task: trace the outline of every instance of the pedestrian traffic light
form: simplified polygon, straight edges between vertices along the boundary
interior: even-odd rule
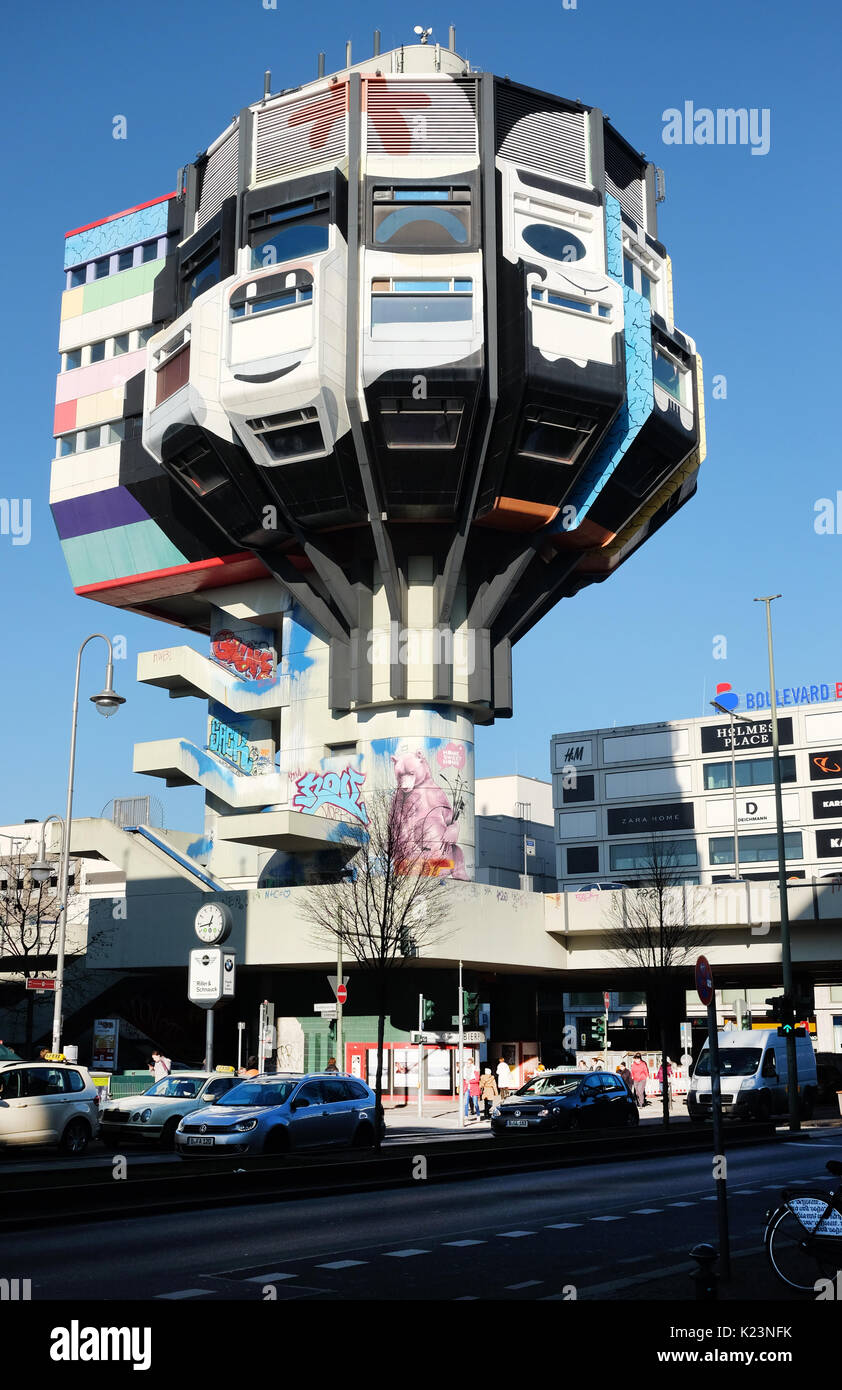
[[[473,992],[463,989],[462,993],[463,997],[463,1023],[466,1025],[476,1022],[476,1015],[478,1011],[480,997],[478,992]]]
[[[435,1012],[435,1005],[433,1001],[425,999],[423,1000],[422,1017],[424,1022],[428,1022],[432,1020]]]

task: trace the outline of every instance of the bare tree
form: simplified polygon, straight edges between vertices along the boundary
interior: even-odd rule
[[[450,896],[437,872],[443,861],[431,858],[431,848],[416,817],[408,815],[406,801],[400,792],[376,792],[366,799],[367,825],[344,823],[335,843],[347,861],[346,870],[332,881],[310,887],[302,910],[320,946],[330,942],[334,950],[341,944],[344,959],[351,958],[373,977],[378,1020],[376,1092],[377,1116],[381,1115],[385,1021],[390,1008],[394,972],[439,936],[450,910]],[[375,1125],[377,1147],[380,1143],[379,1125]]]
[[[612,922],[608,934],[608,947],[646,993],[648,1019],[653,1019],[660,1038],[663,1123],[669,1125],[669,1097],[667,1040],[670,1005],[681,977],[710,937],[709,931],[688,920],[682,874],[670,840],[659,840],[654,834],[649,842],[639,881],[622,893],[621,900],[612,909]]]
[[[36,856],[18,851],[0,859],[0,973],[20,980],[19,993],[25,993],[25,1049],[32,1053],[35,992],[25,989],[25,981],[55,967],[52,960],[57,950],[60,898],[57,883],[51,879],[41,885],[32,879],[30,868]],[[83,904],[78,894],[70,888],[67,917],[66,956],[68,964],[79,960],[89,951],[94,953],[108,933],[108,928],[88,940]],[[70,882],[78,881],[81,863],[77,860],[71,863]],[[72,989],[72,979],[66,986],[66,998]]]

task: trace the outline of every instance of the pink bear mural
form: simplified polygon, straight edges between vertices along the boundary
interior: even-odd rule
[[[435,783],[427,759],[419,752],[392,756],[396,785],[394,808],[400,819],[401,834],[406,836],[408,848],[407,859],[417,859],[420,851],[424,874],[466,880],[467,876],[463,853],[458,844],[459,830],[458,814],[445,791]]]

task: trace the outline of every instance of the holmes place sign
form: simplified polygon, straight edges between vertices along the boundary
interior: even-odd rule
[[[694,809],[692,803],[665,803],[649,805],[612,808],[607,811],[607,834],[612,835],[632,834],[642,832],[694,828]]]
[[[734,750],[772,747],[772,726],[770,718],[747,723],[736,720],[733,726]],[[701,745],[703,753],[724,752],[731,752],[732,727],[730,723],[703,727],[701,731]],[[788,717],[778,720],[779,745],[791,744],[793,739],[792,719]]]

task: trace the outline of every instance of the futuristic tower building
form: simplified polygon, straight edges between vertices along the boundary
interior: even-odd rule
[[[209,635],[208,657],[182,645],[140,656],[139,679],[208,702],[207,740],[178,738],[136,747],[135,770],[206,788],[208,863],[221,840],[249,843],[271,853],[262,882],[297,882],[330,869],[337,819],[366,823],[366,795],[377,785],[403,788],[425,821],[430,872],[470,879],[473,866],[473,725],[512,714],[511,648],[557,601],[607,577],[693,494],[705,446],[701,370],[693,342],[674,326],[671,263],[656,233],[659,174],[595,109],[477,71],[440,45],[418,43],[248,105],[195,163],[180,171],[176,192],[67,235],[51,505],[77,593]]]

